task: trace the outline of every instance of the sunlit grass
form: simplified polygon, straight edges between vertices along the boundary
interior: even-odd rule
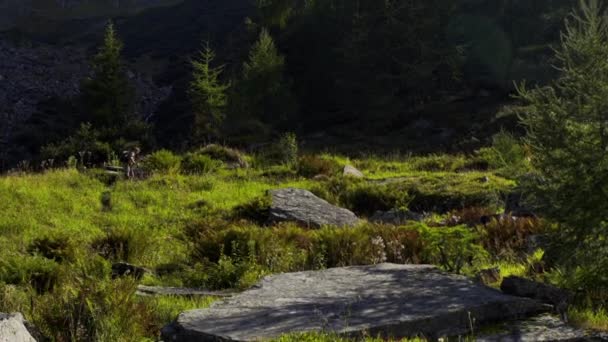
[[[154,296],[152,297],[142,297],[140,300],[145,303],[151,309],[155,316],[158,329],[165,325],[170,323],[176,319],[179,314],[185,311],[196,309],[203,309],[208,307],[218,299],[214,297],[199,297],[165,296]]]
[[[583,328],[590,329],[599,330],[608,332],[608,311],[605,309],[599,309],[595,310],[587,308],[580,308],[574,307],[569,309],[568,316],[572,323]]]
[[[351,338],[329,333],[297,333],[282,336],[272,341],[273,342],[352,342],[356,341],[363,342],[421,342],[426,341],[426,339],[418,338],[390,339],[377,337],[377,338],[370,337],[362,338]]]
[[[3,288],[2,281],[14,280],[14,274],[31,278],[32,272],[60,270],[59,287],[67,285],[82,274],[72,274],[74,268],[103,269],[104,276],[95,275],[100,282],[99,293],[111,297],[116,282],[108,274],[112,259],[99,266],[100,251],[95,249],[95,243],[109,237],[126,236],[128,253],[125,261],[154,270],[173,267],[174,271],[168,275],[149,274],[137,283],[174,286],[205,286],[210,277],[216,277],[236,286],[250,285],[268,273],[339,266],[343,263],[363,264],[383,254],[369,248],[369,241],[380,236],[388,243],[407,246],[403,251],[388,255],[390,262],[438,262],[415,232],[435,228],[411,226],[391,227],[363,224],[348,230],[329,227],[313,231],[291,225],[261,228],[258,224],[234,220],[234,208],[252,202],[272,189],[290,187],[313,189],[342,182],[340,170],[329,180],[317,181],[303,177],[295,169],[285,165],[259,165],[251,169],[221,170],[203,175],[157,174],[143,181],[119,181],[112,185],[105,185],[90,174],[71,170],[58,170],[40,174],[0,176],[0,257],[8,268],[3,271],[7,279],[0,279],[0,308],[22,311],[27,315],[30,301],[38,303],[37,313],[49,311],[44,305],[59,311],[72,300],[68,292],[61,302],[51,292],[39,296],[26,281]],[[439,155],[424,157],[398,156],[384,159],[373,156],[357,159],[325,154],[322,158],[334,160],[340,166],[351,164],[362,170],[368,179],[401,178],[396,186],[376,186],[375,182],[353,181],[351,190],[361,190],[363,199],[372,204],[375,198],[393,198],[390,192],[405,191],[413,203],[423,207],[435,204],[445,207],[478,204],[492,206],[502,201],[502,195],[514,186],[516,182],[497,176],[491,171],[477,171],[467,168],[470,160],[462,156]],[[155,337],[161,326],[170,322],[182,311],[210,306],[213,298],[148,297],[130,301],[133,310],[145,309],[132,331],[146,336],[131,336],[128,341]],[[188,227],[198,227],[202,237],[199,245],[208,248],[207,242],[223,247],[227,234],[243,238],[243,248],[254,240],[260,261],[251,262],[238,255],[226,255],[223,267],[215,267],[207,261],[193,257],[192,248],[197,235],[183,237]],[[464,270],[471,277],[481,269],[499,266],[503,278],[511,275],[526,276],[532,262],[542,257],[542,251],[525,260],[487,260],[476,258],[476,264]],[[46,237],[58,239],[69,236],[69,247],[74,248],[73,259],[65,261],[51,261],[31,250],[32,243]],[[276,341],[342,342],[348,340],[335,334],[289,334]],[[583,326],[602,327],[606,313],[580,310],[571,314]],[[109,325],[108,334],[118,336],[126,327],[112,320],[114,307],[102,315]],[[434,213],[425,221],[430,225],[445,219],[445,214]],[[51,328],[54,323],[41,316],[35,316],[34,320]],[[110,208],[103,208],[101,199],[103,193],[109,193]],[[121,290],[130,299],[133,295],[132,284]],[[369,187],[384,193],[375,197],[365,192]],[[272,268],[263,265],[262,256],[272,261]],[[21,264],[20,273],[10,268],[16,262]],[[384,341],[368,337],[367,342]],[[70,286],[81,291],[77,283]]]

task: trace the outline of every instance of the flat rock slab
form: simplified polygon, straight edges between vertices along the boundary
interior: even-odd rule
[[[290,188],[269,191],[272,201],[269,218],[269,222],[294,222],[308,227],[317,228],[328,225],[343,227],[356,225],[359,221],[356,215],[347,209],[337,207],[318,197],[306,190]]]
[[[479,342],[525,342],[548,341],[604,341],[608,340],[608,334],[587,331],[569,326],[554,315],[545,314],[525,320],[521,320],[513,322],[508,322],[496,328],[500,331],[490,334],[482,334],[475,339]]]
[[[163,341],[256,341],[274,338],[287,333],[314,331],[327,331],[356,336],[365,333],[399,338],[420,335],[428,337],[452,336],[468,333],[472,320],[477,324],[520,318],[547,311],[548,307],[530,299],[509,296],[490,288],[476,284],[461,276],[446,274],[429,265],[406,265],[382,264],[371,266],[337,268],[314,272],[302,272],[268,276],[254,287],[230,299],[216,303],[207,309],[183,312],[173,324],[163,329]]]

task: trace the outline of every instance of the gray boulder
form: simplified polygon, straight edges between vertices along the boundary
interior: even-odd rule
[[[307,190],[290,188],[269,191],[272,201],[269,217],[269,222],[294,222],[309,227],[318,228],[327,225],[338,226],[343,227],[356,225],[359,221],[355,214],[348,210],[343,208],[337,207],[324,200],[319,198]]]
[[[563,320],[567,322],[567,309],[572,296],[569,292],[551,285],[537,282],[527,279],[515,276],[512,276],[505,278],[501,284],[500,288],[504,293],[515,296],[532,298],[545,303],[553,305],[555,311],[561,315]]]
[[[360,178],[364,178],[365,177],[363,173],[359,170],[353,166],[349,165],[344,166],[343,175],[346,177]]]
[[[20,313],[8,314],[4,313],[0,313],[0,342],[36,342],[26,327],[24,318]]]
[[[431,338],[469,333],[471,325],[525,317],[546,311],[547,307],[531,299],[508,296],[496,290],[475,283],[462,276],[447,274],[429,265],[412,265],[378,264],[380,265],[337,268],[316,271],[281,274],[266,277],[256,286],[227,300],[217,302],[207,309],[188,311],[180,314],[175,322],[162,330],[162,337],[165,342],[176,341],[255,341],[271,339],[287,333],[325,331],[349,336],[378,335],[398,338],[422,335]]]
[[[417,221],[419,222],[424,220],[424,215],[406,210],[395,209],[385,212],[381,211],[377,211],[369,220],[372,222],[377,223],[397,225],[401,225],[409,221]]]

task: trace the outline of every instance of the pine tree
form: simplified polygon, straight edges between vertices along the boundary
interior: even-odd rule
[[[221,83],[220,78],[225,66],[211,67],[215,57],[215,53],[207,42],[203,51],[200,52],[198,58],[192,61],[193,73],[189,91],[195,115],[194,124],[194,141],[199,142],[219,137],[221,126],[225,118],[225,111],[227,104],[227,97],[226,92],[231,85]]]
[[[260,119],[266,123],[279,123],[287,118],[294,107],[289,85],[284,76],[285,61],[284,57],[280,55],[270,34],[266,29],[262,29],[258,40],[253,46],[250,52],[248,60],[243,66],[243,90],[246,104],[249,111],[255,118]]]
[[[93,73],[92,77],[83,81],[82,92],[85,109],[90,117],[90,122],[99,129],[106,130],[114,130],[118,129],[130,121],[134,106],[134,90],[130,84],[125,71],[125,67],[121,57],[121,53],[123,46],[122,42],[118,39],[113,23],[109,22],[106,29],[103,43],[92,62],[91,68]]]
[[[537,181],[529,182],[528,187],[533,196],[533,201],[545,215],[561,224],[561,243],[573,243],[567,248],[562,248],[563,261],[576,263],[584,260],[597,267],[598,274],[605,274],[599,268],[608,266],[608,256],[605,237],[608,232],[608,131],[608,43],[608,16],[598,0],[581,0],[579,11],[568,18],[561,40],[561,46],[556,52],[560,76],[550,86],[529,90],[523,84],[519,88],[519,97],[528,104],[522,110],[521,119],[528,132],[528,142],[533,153],[532,163],[540,176]]]

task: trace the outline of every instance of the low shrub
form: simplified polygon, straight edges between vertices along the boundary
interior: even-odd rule
[[[486,255],[482,247],[477,244],[478,235],[464,227],[446,228],[430,228],[422,224],[412,224],[400,227],[370,224],[347,229],[332,227],[327,227],[317,230],[309,230],[288,224],[266,228],[222,222],[216,223],[200,223],[189,227],[182,238],[189,245],[190,257],[190,265],[185,277],[190,286],[206,286],[216,288],[250,285],[265,274],[344,266],[373,264],[385,262],[402,263],[433,263],[453,272],[460,272],[464,266],[483,259]]]
[[[33,256],[13,255],[11,256],[6,256],[0,260],[0,282],[15,285],[30,286],[40,293],[46,292],[54,288],[58,280],[59,263],[40,256]]]
[[[488,181],[483,181],[481,175],[471,174],[463,174],[456,173],[449,175],[427,175],[407,178],[400,183],[402,187],[408,191],[412,199],[409,205],[410,209],[417,212],[436,212],[443,213],[469,207],[484,207],[492,210],[496,210],[504,204],[503,200],[508,192],[514,187],[514,183],[499,177],[489,177]]]
[[[461,226],[450,228],[430,228],[422,227],[422,237],[426,242],[428,247],[425,251],[427,260],[434,264],[438,265],[450,272],[461,273],[464,266],[483,261],[488,257],[487,253],[481,245],[477,244],[478,239],[478,235],[466,227]]]
[[[420,263],[425,261],[424,254],[426,243],[420,234],[422,226],[413,225],[398,227],[386,225],[369,224],[352,229],[346,229],[325,228],[312,233],[311,251],[309,257],[309,264],[320,268],[358,265],[375,264],[384,262],[401,263]]]
[[[82,124],[78,130],[73,135],[58,143],[43,146],[41,150],[41,157],[46,160],[53,159],[55,165],[65,164],[72,157],[76,157],[77,165],[89,167],[94,166],[99,166],[108,161],[113,153],[112,146],[106,142],[102,141],[100,132],[93,128],[91,124]]]
[[[151,308],[137,298],[135,292],[137,285],[133,279],[128,278],[111,280],[109,276],[109,264],[105,261],[93,258],[75,265],[74,269],[64,275],[65,279],[57,289],[36,299],[33,315],[35,325],[47,336],[52,340],[61,341],[139,341],[144,336],[154,337],[155,333],[147,330],[147,322],[153,322]]]
[[[455,169],[456,172],[460,172],[481,171],[487,171],[490,169],[490,165],[488,161],[484,158],[478,155],[468,156],[463,165]]]
[[[407,208],[410,201],[410,197],[408,191],[402,187],[391,185],[378,185],[361,182],[351,188],[342,196],[341,203],[359,215],[369,216],[373,215],[376,211],[386,211],[397,208]]]
[[[180,171],[181,158],[170,151],[166,150],[159,150],[145,157],[142,161],[142,168],[148,172],[155,173],[172,173]]]
[[[124,174],[120,174],[110,173],[103,169],[93,168],[95,169],[89,169],[85,171],[86,175],[92,178],[97,180],[107,186],[111,186],[115,184],[119,180],[124,177]]]
[[[521,141],[506,131],[502,131],[493,136],[492,143],[490,147],[480,149],[478,152],[479,157],[487,162],[490,167],[499,171],[498,173],[506,177],[515,178],[529,171],[531,167],[525,146],[521,142]]]
[[[204,286],[212,288],[244,287],[254,284],[263,274],[292,271],[305,269],[307,250],[301,246],[302,239],[295,238],[303,231],[294,227],[262,228],[255,226],[237,226],[222,222],[203,222],[188,227],[182,239],[189,243],[190,257],[194,266],[186,277],[190,286]]]
[[[379,246],[374,246],[370,243],[371,237],[360,229],[338,229],[326,228],[315,232],[313,235],[313,241],[311,255],[313,264],[324,267],[338,267],[356,265],[363,265],[372,263],[372,259],[377,263],[384,262],[386,259],[383,248],[382,241],[378,240],[377,245]]]
[[[267,195],[258,197],[249,202],[235,207],[232,211],[232,217],[236,219],[244,219],[255,223],[259,225],[265,225],[268,220],[272,203],[271,197]]]
[[[283,164],[291,165],[295,165],[298,160],[298,151],[299,151],[297,138],[294,133],[284,133],[281,137],[278,142],[278,148]]]
[[[43,237],[35,238],[27,248],[28,252],[34,255],[38,255],[59,262],[75,260],[76,249],[70,237],[66,235],[49,235]]]
[[[196,152],[196,154],[209,156],[210,158],[224,162],[227,165],[233,165],[242,168],[246,168],[250,166],[244,154],[237,150],[232,148],[215,144],[211,144],[203,147]]]
[[[413,170],[422,171],[440,171],[453,172],[464,167],[467,161],[465,157],[461,155],[454,155],[443,154],[439,155],[432,155],[421,157],[413,157],[409,162]]]
[[[447,226],[467,225],[473,227],[483,223],[482,221],[486,218],[492,217],[496,215],[496,211],[493,209],[482,207],[467,207],[467,208],[455,210],[452,211],[447,214],[447,218],[445,222]]]
[[[340,169],[340,165],[335,161],[331,159],[310,155],[306,155],[299,158],[297,164],[297,171],[300,176],[304,177],[311,178],[318,175],[325,175],[330,176],[338,173]]]
[[[408,190],[398,184],[375,184],[367,182],[363,180],[348,178],[337,177],[333,178],[314,187],[311,191],[316,195],[332,203],[349,209],[359,215],[368,216],[372,215],[377,211],[386,211],[397,208],[402,208],[407,207],[411,199]]]
[[[213,172],[222,167],[223,162],[219,160],[213,159],[207,155],[196,153],[187,153],[184,157],[181,163],[181,168],[182,172],[189,174],[204,174]]]
[[[261,176],[266,178],[271,181],[280,182],[291,180],[298,178],[297,170],[295,170],[291,166],[285,165],[276,165],[268,168],[262,172]]]
[[[524,251],[529,237],[532,235],[542,234],[548,232],[549,228],[547,224],[543,221],[535,218],[522,218],[512,217],[508,215],[503,215],[494,218],[488,223],[484,225],[478,225],[476,229],[478,231],[481,243],[488,252],[495,258],[508,257],[520,252]]]
[[[94,239],[91,244],[93,250],[103,257],[111,261],[119,261],[132,262],[143,256],[148,247],[151,237],[145,233],[134,229],[119,228],[115,228],[107,231],[104,236]]]

